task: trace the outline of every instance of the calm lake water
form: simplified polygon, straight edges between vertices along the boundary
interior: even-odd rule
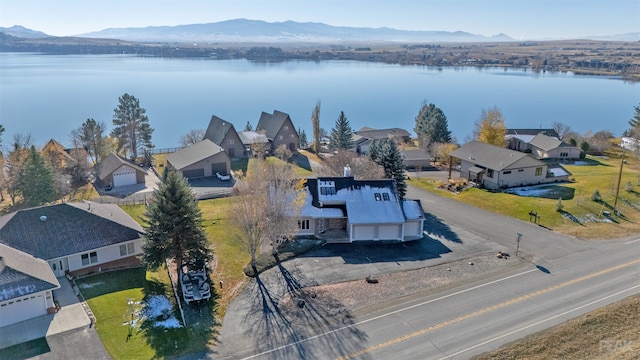
[[[111,127],[111,119],[119,97],[126,92],[139,98],[154,128],[153,141],[157,148],[178,146],[179,136],[192,129],[205,128],[213,114],[233,123],[238,131],[243,130],[248,120],[255,127],[262,111],[271,112],[275,109],[290,114],[295,125],[311,135],[310,115],[317,101],[321,101],[321,126],[329,132],[342,110],[355,130],[367,126],[376,128],[401,127],[413,133],[415,118],[423,101],[432,102],[443,110],[448,119],[449,128],[461,143],[469,136],[482,110],[496,106],[503,112],[508,128],[549,128],[554,121],[566,122],[577,132],[609,130],[619,137],[627,127],[635,106],[640,103],[640,84],[610,78],[553,73],[537,74],[521,69],[434,68],[348,61],[261,63],[238,60],[227,61],[182,59],[144,58],[122,55],[73,55],[61,56],[30,54],[0,53],[0,123],[7,129],[2,139],[5,146],[11,143],[13,133],[31,133],[36,145],[42,145],[52,138],[68,146],[70,132],[88,118],[104,121]]]

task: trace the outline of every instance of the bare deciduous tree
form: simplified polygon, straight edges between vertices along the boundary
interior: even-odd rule
[[[182,135],[180,139],[180,145],[184,147],[195,144],[203,140],[205,135],[205,129],[193,129],[186,134]]]
[[[367,157],[358,157],[357,154],[347,150],[339,150],[331,156],[326,158],[324,162],[324,165],[321,171],[323,176],[344,176],[344,167],[349,167],[351,171],[351,175],[356,179],[364,180],[377,179],[384,179],[384,169]]]
[[[315,106],[311,116],[312,125],[313,133],[313,151],[318,155],[320,151],[320,140],[321,136],[320,119],[320,101],[318,101]]]
[[[552,129],[554,129],[558,135],[560,140],[565,140],[565,137],[572,131],[570,126],[561,122],[556,121],[552,123]]]

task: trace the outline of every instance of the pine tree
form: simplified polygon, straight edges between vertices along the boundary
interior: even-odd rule
[[[306,133],[305,133],[304,129],[300,130],[302,129],[298,128],[299,138],[299,145],[301,149],[306,149],[308,146],[308,141]]]
[[[44,159],[39,153],[33,145],[31,147],[20,173],[20,182],[19,187],[23,202],[29,206],[39,206],[55,200],[57,196],[54,186],[54,177],[52,169],[46,163]]]
[[[414,130],[418,136],[421,148],[426,149],[432,144],[437,143],[447,143],[451,142],[451,131],[448,130],[448,126],[447,119],[442,110],[433,104],[428,104],[424,102],[418,114],[415,119],[416,124]]]
[[[253,131],[253,128],[250,122],[248,120],[245,126],[244,131]]]
[[[202,223],[202,214],[185,179],[177,171],[169,171],[164,181],[155,192],[154,200],[148,205],[145,214],[146,219],[143,263],[147,269],[154,270],[163,265],[167,258],[174,259],[177,266],[178,276],[184,263],[193,263],[199,266],[212,259],[212,254],[207,245],[207,239]]]
[[[134,160],[138,158],[138,151],[142,149],[152,149],[151,137],[154,129],[150,127],[148,118],[145,114],[146,110],[140,106],[139,100],[133,96],[126,93],[119,98],[118,106],[114,109],[113,122],[114,128],[111,134],[114,138],[118,139],[119,145],[119,150],[122,149],[129,153]]]
[[[398,193],[401,199],[406,195],[405,167],[404,160],[396,143],[391,139],[380,139],[374,141],[370,147],[368,153],[371,160],[383,167],[386,178],[395,180]]]
[[[633,137],[639,137],[640,135],[640,105],[634,107],[634,116],[629,120],[630,130],[630,135]]]
[[[313,133],[313,150],[316,154],[320,154],[320,140],[321,136],[320,119],[320,102],[318,101],[315,106],[312,112],[311,118]]]
[[[331,132],[329,147],[332,150],[348,150],[352,146],[352,142],[353,132],[349,122],[342,110],[339,117],[336,121],[335,125]]]

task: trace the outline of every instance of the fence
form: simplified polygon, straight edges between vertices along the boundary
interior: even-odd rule
[[[169,148],[153,149],[147,151],[151,154],[155,154],[172,153],[176,152],[179,150],[183,149],[185,147],[176,147],[172,148]]]

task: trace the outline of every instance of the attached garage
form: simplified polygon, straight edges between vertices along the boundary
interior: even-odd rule
[[[128,166],[123,166],[116,170],[113,174],[113,186],[118,187],[131,185],[135,185],[137,183],[136,170]]]
[[[39,293],[14,299],[10,301],[0,304],[0,327],[10,325],[36,317],[47,314],[46,304],[43,293]]]
[[[227,173],[228,172],[227,165],[225,162],[218,162],[220,163],[215,163],[211,164],[212,174],[214,174],[217,172]]]
[[[204,177],[204,169],[201,168],[199,169],[183,170],[182,173],[184,177],[189,179],[194,178]]]

